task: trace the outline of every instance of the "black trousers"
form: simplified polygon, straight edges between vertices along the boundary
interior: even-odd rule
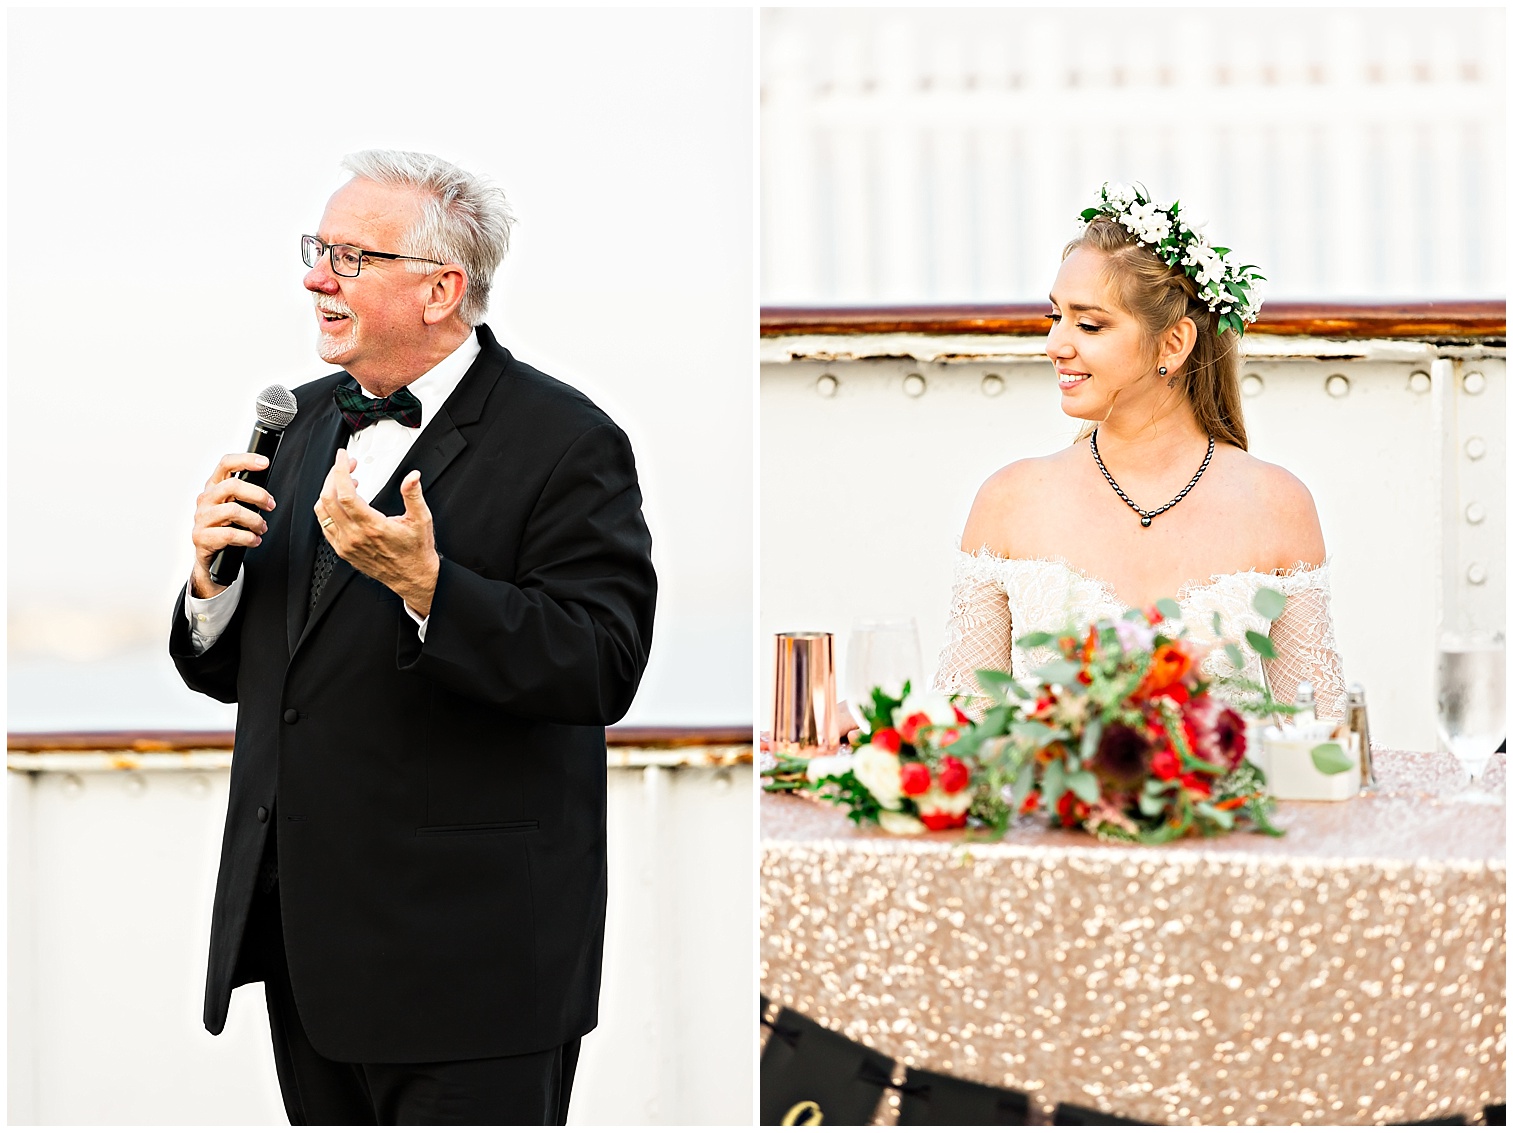
[[[286,1112],[291,1125],[565,1125],[581,1040],[546,1051],[506,1057],[432,1063],[350,1063],[331,1060],[314,1050],[300,1021],[292,991],[283,944],[276,881],[269,892],[258,892],[250,918],[244,947],[258,950],[257,963],[263,974],[275,1063]]]

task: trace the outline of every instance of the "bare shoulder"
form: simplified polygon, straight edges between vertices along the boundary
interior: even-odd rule
[[[1325,559],[1325,544],[1315,502],[1311,492],[1301,479],[1280,465],[1269,463],[1239,450],[1233,450],[1232,465],[1237,476],[1245,486],[1247,496],[1253,501],[1257,518],[1264,518],[1267,531],[1266,544],[1271,562],[1265,565],[1274,568],[1288,568],[1303,562],[1314,566]]]
[[[968,517],[961,544],[963,550],[975,551],[985,547],[999,555],[1011,555],[1007,534],[1025,519],[1027,510],[1037,501],[1045,498],[1047,487],[1055,481],[1057,463],[1065,458],[1063,452],[1046,456],[1027,458],[1012,462],[991,475],[978,490]]]

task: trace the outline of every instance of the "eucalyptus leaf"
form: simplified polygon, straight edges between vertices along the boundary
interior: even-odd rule
[[[1098,801],[1099,795],[1099,786],[1096,776],[1090,771],[1082,770],[1068,776],[1066,782],[1068,788],[1082,800],[1090,805]]]
[[[1011,724],[1008,729],[1008,734],[1015,739],[1026,741],[1037,746],[1043,746],[1054,730],[1040,721],[1030,720],[1021,720]]]
[[[1086,725],[1080,746],[1080,755],[1083,760],[1090,760],[1096,752],[1101,741],[1104,724],[1101,718],[1093,716]]]
[[[1181,608],[1176,601],[1170,598],[1161,598],[1156,603],[1156,609],[1165,617],[1172,620],[1180,620],[1182,616]]]
[[[1138,804],[1141,814],[1148,817],[1153,817],[1160,814],[1164,810],[1165,804],[1164,800],[1159,796],[1143,794],[1139,797]]]
[[[1252,602],[1253,608],[1262,616],[1271,621],[1275,621],[1282,613],[1286,603],[1285,595],[1274,589],[1264,587],[1257,589]]]
[[[1055,760],[1046,766],[1042,779],[1042,795],[1049,806],[1053,809],[1067,789],[1065,772],[1061,760]]]
[[[1247,630],[1245,635],[1248,643],[1254,651],[1262,657],[1268,659],[1275,659],[1277,655],[1275,648],[1269,637],[1252,630]]]
[[[1201,802],[1195,806],[1195,811],[1226,830],[1232,829],[1234,825],[1234,817],[1231,812],[1219,809],[1207,803]]]
[[[1332,775],[1347,771],[1354,765],[1354,761],[1346,754],[1339,743],[1328,742],[1313,747],[1310,752],[1314,765],[1321,773]]]
[[[1046,645],[1056,640],[1056,634],[1044,631],[1035,631],[1019,638],[1017,644],[1022,648],[1033,648]]]
[[[1013,806],[1016,814],[1034,786],[1036,765],[1034,759],[1027,759],[1021,767],[1015,781],[1013,789]]]
[[[1232,642],[1227,642],[1224,646],[1225,653],[1233,666],[1238,670],[1244,669],[1244,658],[1239,646]]]
[[[1222,637],[1222,615],[1216,610],[1213,615],[1212,626],[1215,637]]]
[[[1035,674],[1048,684],[1067,686],[1076,683],[1081,667],[1074,663],[1063,659],[1050,662],[1038,670]]]
[[[1007,727],[1010,715],[1010,708],[1003,704],[988,711],[976,730],[984,737],[1002,735]]]

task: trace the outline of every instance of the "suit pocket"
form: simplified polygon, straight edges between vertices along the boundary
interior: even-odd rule
[[[493,822],[416,827],[416,836],[437,836],[533,832],[539,828],[538,820],[521,820],[509,822]]]

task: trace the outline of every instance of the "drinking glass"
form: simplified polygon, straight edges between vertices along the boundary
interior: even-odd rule
[[[1447,633],[1440,635],[1437,657],[1437,717],[1439,737],[1471,777],[1466,789],[1457,797],[1465,801],[1491,798],[1476,789],[1477,781],[1505,736],[1505,648],[1503,634]]]
[[[913,690],[921,689],[921,666],[918,633],[913,619],[858,622],[853,628],[848,640],[845,669],[844,693],[854,716],[860,719],[859,705],[870,700],[873,688],[880,688],[894,696],[900,695],[904,684],[908,682]]]

